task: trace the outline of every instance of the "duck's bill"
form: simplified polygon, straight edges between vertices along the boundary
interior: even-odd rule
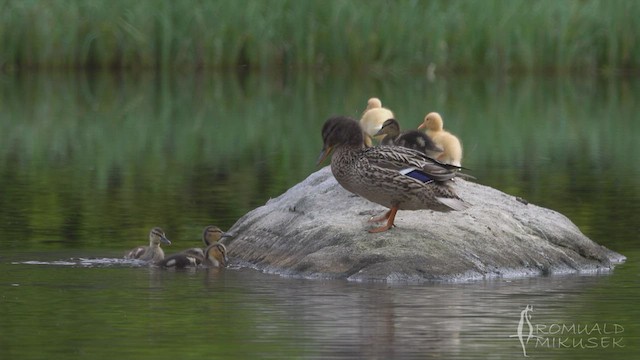
[[[320,154],[316,163],[316,166],[319,166],[327,157],[331,152],[332,148],[333,147],[327,147],[323,148]]]
[[[418,126],[418,130],[420,130],[426,127],[427,126],[423,123],[422,123]]]
[[[161,242],[168,245],[171,245],[171,241],[165,237],[163,237],[165,236],[161,237]]]

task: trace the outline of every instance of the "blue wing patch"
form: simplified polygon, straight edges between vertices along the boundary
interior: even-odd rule
[[[412,167],[408,168],[406,168],[399,171],[401,174],[415,179],[425,183],[433,182],[434,180],[427,175],[427,174],[420,170],[416,168]]]

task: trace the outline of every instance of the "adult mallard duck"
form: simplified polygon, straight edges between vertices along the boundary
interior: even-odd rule
[[[418,130],[410,130],[402,132],[400,130],[400,126],[397,120],[393,119],[388,119],[383,124],[381,129],[375,134],[376,136],[385,135],[380,143],[381,145],[400,146],[420,151],[429,157],[434,158],[442,153],[443,149],[439,147],[424,133]]]
[[[207,254],[207,250],[210,246],[219,242],[223,237],[231,237],[232,235],[224,232],[217,226],[210,225],[205,227],[202,234],[202,240],[205,248],[193,248],[187,249],[179,253],[172,255],[157,263],[158,266],[169,267],[182,268],[190,266],[196,266],[206,262]],[[225,255],[226,253],[226,247],[225,249]],[[215,249],[211,249],[213,252]]]
[[[443,129],[443,121],[441,116],[436,112],[431,112],[425,116],[423,123],[419,125],[418,130],[426,128],[426,134],[439,146],[444,150],[436,159],[445,163],[457,166],[461,166],[461,161],[463,152],[461,143],[457,137]]]
[[[339,116],[328,119],[322,128],[323,148],[318,161],[318,165],[333,151],[331,162],[331,170],[338,183],[347,190],[390,209],[382,216],[370,220],[376,222],[387,221],[386,225],[369,230],[369,232],[381,232],[390,229],[394,224],[395,216],[398,210],[408,210],[429,209],[443,212],[466,209],[470,205],[460,199],[449,184],[460,168],[440,163],[415,150],[399,147],[381,146],[366,148],[363,143],[363,135],[358,123],[354,120],[346,117]]]
[[[367,135],[364,139],[368,147],[372,146],[372,137],[381,129],[382,125],[387,119],[394,118],[393,112],[387,108],[383,108],[380,99],[376,98],[370,98],[367,103],[367,106],[360,120],[360,125],[362,129]]]
[[[171,241],[167,239],[163,230],[158,227],[154,227],[149,234],[149,245],[136,247],[125,254],[125,259],[136,259],[153,262],[161,261],[164,257],[164,253],[160,245],[162,243],[170,245]]]

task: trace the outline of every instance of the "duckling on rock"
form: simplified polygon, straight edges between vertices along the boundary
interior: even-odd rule
[[[397,120],[393,119],[388,119],[383,124],[382,128],[376,134],[376,136],[385,135],[380,143],[381,145],[400,146],[420,151],[429,157],[434,158],[442,153],[443,149],[439,147],[424,133],[418,130],[410,130],[400,133],[400,126]]]
[[[375,222],[387,221],[386,225],[369,230],[369,232],[383,232],[394,226],[394,220],[398,210],[409,210],[428,209],[444,212],[455,210],[464,210],[470,206],[457,195],[451,186],[451,181],[458,173],[459,167],[440,163],[415,150],[402,147],[381,146],[366,148],[363,143],[363,134],[357,121],[343,116],[329,118],[322,127],[323,148],[318,161],[318,165],[333,151],[331,162],[331,170],[338,183],[347,190],[390,209],[383,216],[369,220]]]
[[[160,245],[162,243],[170,245],[171,241],[167,239],[163,230],[158,227],[154,227],[149,234],[149,245],[136,247],[125,254],[125,259],[136,259],[153,262],[161,261],[164,257],[164,253]]]
[[[426,133],[435,143],[443,149],[443,153],[439,155],[436,159],[445,163],[457,166],[461,166],[462,152],[463,154],[462,146],[458,138],[447,131],[443,129],[443,121],[440,115],[436,112],[431,112],[425,116],[423,123],[419,125],[418,129],[427,128]]]
[[[387,119],[394,118],[393,112],[387,108],[383,108],[380,99],[376,98],[370,98],[367,103],[367,106],[360,120],[360,125],[362,129],[368,136],[365,136],[366,146],[372,146],[372,138],[382,127],[382,125]]]
[[[232,235],[224,232],[216,226],[210,225],[203,230],[202,236],[202,240],[206,248],[193,248],[187,249],[179,253],[172,255],[157,263],[158,266],[168,267],[183,268],[189,266],[196,266],[202,264],[206,258],[206,249],[211,245],[216,243],[225,237],[231,237]]]

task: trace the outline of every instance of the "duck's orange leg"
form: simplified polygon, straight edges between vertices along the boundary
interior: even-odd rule
[[[394,221],[396,214],[398,210],[398,206],[394,206],[384,215],[387,215],[387,223],[383,226],[376,228],[370,229],[369,231],[370,233],[374,233],[383,232],[388,230],[394,226]]]
[[[371,223],[375,222],[379,222],[386,221],[389,217],[391,210],[387,211],[382,215],[377,217],[372,217],[367,221]]]

